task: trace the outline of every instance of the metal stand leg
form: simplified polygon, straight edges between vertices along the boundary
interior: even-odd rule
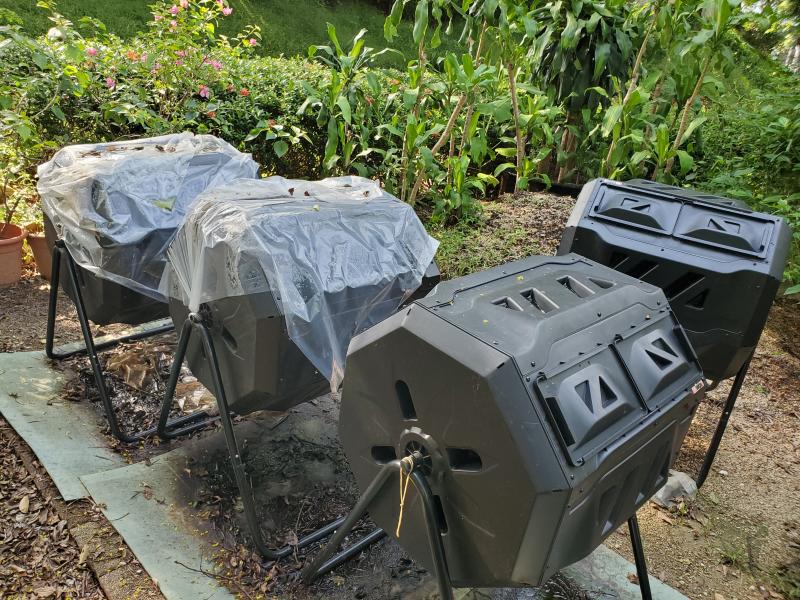
[[[199,332],[208,362],[213,382],[213,390],[219,409],[221,422],[235,477],[242,499],[246,520],[258,552],[268,560],[277,560],[293,554],[295,546],[288,545],[277,549],[269,548],[261,530],[257,514],[253,493],[235,434],[230,410],[212,337],[202,314],[191,313],[182,328],[164,400],[157,429],[158,435],[168,439],[197,428],[197,424],[175,431],[166,431],[166,423],[181,365],[187,349],[190,337],[194,331]],[[340,528],[346,518],[342,517],[328,524],[300,539],[296,548],[303,548],[328,537]],[[365,547],[383,537],[383,531],[377,530],[359,541],[359,551]]]
[[[702,486],[706,479],[710,471],[729,421],[732,412],[749,368],[750,363],[753,355],[750,356],[737,373],[725,403],[723,411],[697,476],[696,482],[698,489]]]
[[[628,525],[637,573],[642,600],[652,600],[652,595],[644,551],[637,517],[635,513],[628,521]]]
[[[442,600],[452,600],[453,596],[452,587],[440,530],[434,506],[433,496],[426,478],[419,468],[423,461],[423,456],[417,452],[400,460],[391,461],[384,466],[362,495],[339,529],[326,546],[302,572],[301,576],[305,582],[309,583],[334,568],[348,557],[361,549],[352,546],[334,556],[334,553],[369,507],[377,495],[382,489],[392,474],[398,473],[401,466],[409,474],[420,497],[424,508],[424,514],[434,566],[434,572]],[[386,533],[378,529],[373,535],[380,533],[382,538]]]
[[[156,427],[132,434],[123,431],[119,424],[104,378],[97,351],[117,344],[123,341],[145,338],[172,329],[171,325],[166,327],[130,335],[105,342],[101,344],[95,344],[91,332],[82,296],[78,282],[77,269],[63,242],[59,241],[54,247],[45,351],[49,359],[64,359],[85,352],[89,358],[99,395],[104,408],[112,435],[124,443],[133,443],[139,441],[156,433]],[[61,256],[66,258],[67,271],[76,294],[75,305],[84,341],[84,348],[65,353],[55,353],[53,348],[56,309],[60,276]],[[208,416],[203,411],[177,419],[168,425],[176,427]]]

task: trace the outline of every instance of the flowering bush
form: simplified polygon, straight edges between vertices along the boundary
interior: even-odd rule
[[[327,70],[303,60],[259,57],[254,53],[262,37],[257,27],[249,27],[233,38],[217,34],[217,23],[233,12],[224,0],[177,0],[153,5],[149,35],[126,41],[107,33],[103,24],[93,19],[83,18],[80,29],[55,11],[53,3],[40,1],[39,5],[51,11],[53,26],[46,37],[31,39],[13,21],[0,27],[0,66],[5,74],[0,84],[0,191],[5,209],[0,217],[20,221],[22,208],[35,196],[32,192],[35,167],[62,145],[160,134],[185,130],[216,134],[254,155],[267,172],[278,172],[291,176],[315,177],[318,173],[320,160],[316,155],[319,139],[315,120],[297,114],[305,97],[301,81],[317,84],[327,77]]]

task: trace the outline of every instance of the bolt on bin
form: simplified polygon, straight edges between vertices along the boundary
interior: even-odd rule
[[[204,193],[190,212],[168,250],[169,262],[162,284],[179,337],[157,433],[165,439],[179,435],[186,430],[168,431],[167,420],[184,357],[195,376],[214,393],[249,528],[258,551],[271,561],[290,554],[294,548],[269,549],[259,526],[252,493],[230,417],[263,409],[284,410],[339,387],[350,338],[395,313],[402,304],[426,292],[437,284],[440,275],[433,259],[438,243],[429,236],[411,207],[383,191],[376,182],[356,177],[331,178],[313,182],[272,177],[261,180],[238,180]],[[300,540],[299,546],[314,543],[337,529],[340,519]],[[384,535],[378,529],[361,540],[364,545],[376,541]],[[346,554],[358,553],[360,545],[354,544]]]
[[[204,190],[234,179],[257,176],[258,166],[251,158],[214,136],[185,133],[128,141],[64,147],[39,168],[37,186],[44,210],[46,237],[51,250],[60,239],[76,264],[77,282],[88,318],[98,324],[121,323],[135,325],[168,315],[166,300],[158,291],[164,268],[167,247],[191,203]],[[77,301],[75,285],[70,277],[63,277],[60,283],[73,302]],[[62,272],[67,272],[66,254],[62,254]]]
[[[664,483],[705,389],[700,365],[662,290],[575,254],[557,257],[536,256],[439,284],[434,292],[353,339],[343,386],[340,419],[340,439],[363,494],[347,526],[364,510],[419,563],[438,574],[444,570],[455,587],[538,586],[560,569],[585,557],[622,523],[633,520],[636,510]],[[402,501],[398,500],[408,488],[397,468],[415,483]],[[305,572],[308,578],[329,554],[325,553]],[[440,590],[447,596],[451,587],[440,579]],[[338,532],[331,545],[343,541]]]
[[[716,382],[736,375],[754,351],[780,283],[788,256],[791,233],[784,219],[744,208],[737,203],[725,205],[719,198],[660,184],[625,183],[597,178],[584,186],[562,237],[559,253],[575,252],[663,289],[678,319],[687,332],[707,378]]]

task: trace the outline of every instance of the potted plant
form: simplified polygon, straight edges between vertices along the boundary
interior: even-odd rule
[[[50,281],[52,266],[52,253],[50,248],[46,241],[44,227],[43,215],[41,205],[36,196],[31,195],[27,202],[26,206],[17,220],[24,224],[24,228],[27,233],[26,241],[31,253],[37,269],[43,279]]]
[[[2,212],[0,226],[0,286],[6,286],[17,282],[21,278],[22,268],[22,253],[23,243],[27,234],[26,230],[20,225],[13,223],[17,210],[24,201],[26,195],[24,188],[11,187],[10,176],[3,176],[0,188],[0,201],[2,201]]]

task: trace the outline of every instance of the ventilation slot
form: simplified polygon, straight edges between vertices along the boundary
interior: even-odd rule
[[[611,388],[601,376],[598,380],[599,380],[600,394],[601,406],[605,408],[607,407],[618,399],[617,396]]]
[[[404,381],[398,380],[395,385],[395,388],[402,415],[405,420],[417,420],[417,415],[408,386]]]
[[[594,412],[589,385],[589,380],[582,382],[575,387],[575,391],[587,407],[589,411]]]
[[[707,289],[685,302],[685,305],[690,308],[697,309],[703,309],[709,292]]]
[[[447,454],[451,469],[458,471],[479,472],[482,468],[482,460],[475,450],[459,448],[447,448]]]
[[[531,288],[522,292],[521,295],[535,307],[543,313],[547,313],[552,311],[558,309],[558,305],[550,299],[543,293],[535,288]]]
[[[519,311],[523,311],[523,308],[513,299],[509,297],[503,297],[492,301],[492,304],[511,310]]]
[[[594,294],[592,290],[572,276],[567,276],[556,279],[559,283],[580,298],[585,298]]]
[[[576,442],[571,432],[555,397],[547,397],[545,400],[551,416],[551,419],[556,427],[563,441],[566,446],[571,446]]]
[[[371,453],[373,460],[380,464],[385,464],[397,459],[396,453],[394,448],[390,446],[375,446],[371,448]]]
[[[615,284],[614,282],[606,280],[593,277],[588,277],[589,281],[593,284],[602,289],[608,289],[614,286]]]
[[[683,275],[668,285],[664,290],[666,296],[670,301],[688,290],[704,279],[702,275],[692,272],[688,272]]]
[[[645,351],[648,356],[656,366],[663,370],[673,365],[675,360],[678,356],[663,338],[658,338],[651,343],[651,348],[646,348]]]
[[[647,260],[643,260],[638,262],[635,266],[626,272],[630,276],[635,278],[640,279],[650,274],[657,266],[655,262]]]
[[[663,338],[658,338],[652,342],[652,346],[653,346],[672,356],[677,358],[679,356]]]

